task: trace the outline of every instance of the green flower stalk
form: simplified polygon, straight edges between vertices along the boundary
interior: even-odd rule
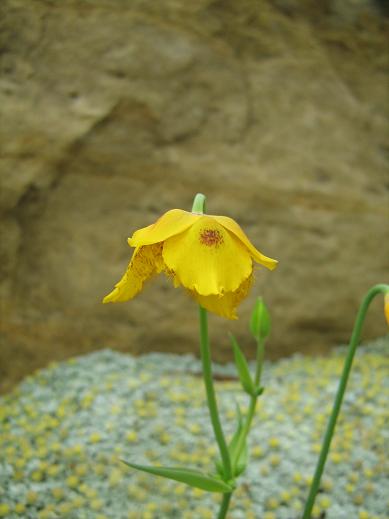
[[[310,519],[312,511],[319,488],[321,479],[331,444],[346,388],[356,349],[359,344],[362,326],[369,306],[374,297],[379,294],[384,294],[387,301],[389,290],[389,285],[381,284],[377,284],[370,289],[362,301],[355,322],[349,345],[347,354],[331,414],[329,418],[316,468],[303,513],[302,519]],[[385,303],[385,313],[389,322],[389,310]]]
[[[212,365],[208,332],[208,321],[207,312],[200,304],[199,309],[200,337],[200,347],[203,375],[206,392],[208,408],[215,436],[219,449],[223,467],[223,473],[227,481],[232,480],[232,471],[230,455],[225,439],[220,421],[215,393],[212,372]],[[205,196],[201,194],[197,194],[193,203],[192,212],[203,214],[205,210]],[[223,495],[223,498],[217,519],[224,519],[228,510],[232,492],[228,492]]]

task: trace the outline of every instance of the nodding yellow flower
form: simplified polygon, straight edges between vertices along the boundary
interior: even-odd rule
[[[385,293],[384,300],[384,311],[386,319],[388,325],[389,327],[389,291]]]
[[[175,287],[183,286],[202,307],[223,317],[236,319],[236,307],[247,296],[253,280],[253,260],[272,271],[277,265],[277,260],[266,257],[253,246],[239,225],[229,217],[195,213],[173,208],[160,217],[155,223],[137,231],[128,240],[129,245],[135,248],[132,258],[123,277],[115,286],[114,290],[104,298],[103,302],[123,302],[131,299],[141,291],[146,280],[159,273],[163,272],[172,278]]]

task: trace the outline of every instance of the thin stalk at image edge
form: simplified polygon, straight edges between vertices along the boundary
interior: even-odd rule
[[[321,479],[334,433],[337,420],[341,407],[353,361],[356,349],[359,343],[362,327],[369,305],[376,295],[380,293],[386,294],[389,290],[389,285],[382,284],[378,284],[370,288],[362,301],[355,322],[349,345],[347,354],[331,414],[329,418],[316,468],[304,510],[302,519],[310,519],[315,500],[319,489]]]

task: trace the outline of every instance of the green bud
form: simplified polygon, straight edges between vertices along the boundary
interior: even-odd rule
[[[251,316],[250,325],[250,330],[252,334],[256,340],[260,339],[264,339],[270,334],[271,324],[270,315],[266,306],[261,297],[258,297]]]

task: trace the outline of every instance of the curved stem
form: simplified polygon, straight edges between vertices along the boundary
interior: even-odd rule
[[[219,417],[216,399],[213,382],[211,358],[209,345],[208,332],[208,326],[207,311],[199,305],[200,331],[200,345],[203,374],[209,411],[212,424],[216,440],[218,444],[223,465],[226,480],[230,480],[232,477],[232,472],[230,456],[221,425]]]
[[[327,426],[315,472],[306,503],[302,519],[310,519],[315,500],[319,487],[334,431],[344,395],[354,356],[360,337],[362,326],[369,306],[374,297],[380,293],[386,293],[389,289],[389,285],[379,284],[374,286],[368,291],[361,304],[356,318],[348,349],[348,350],[333,407]]]

